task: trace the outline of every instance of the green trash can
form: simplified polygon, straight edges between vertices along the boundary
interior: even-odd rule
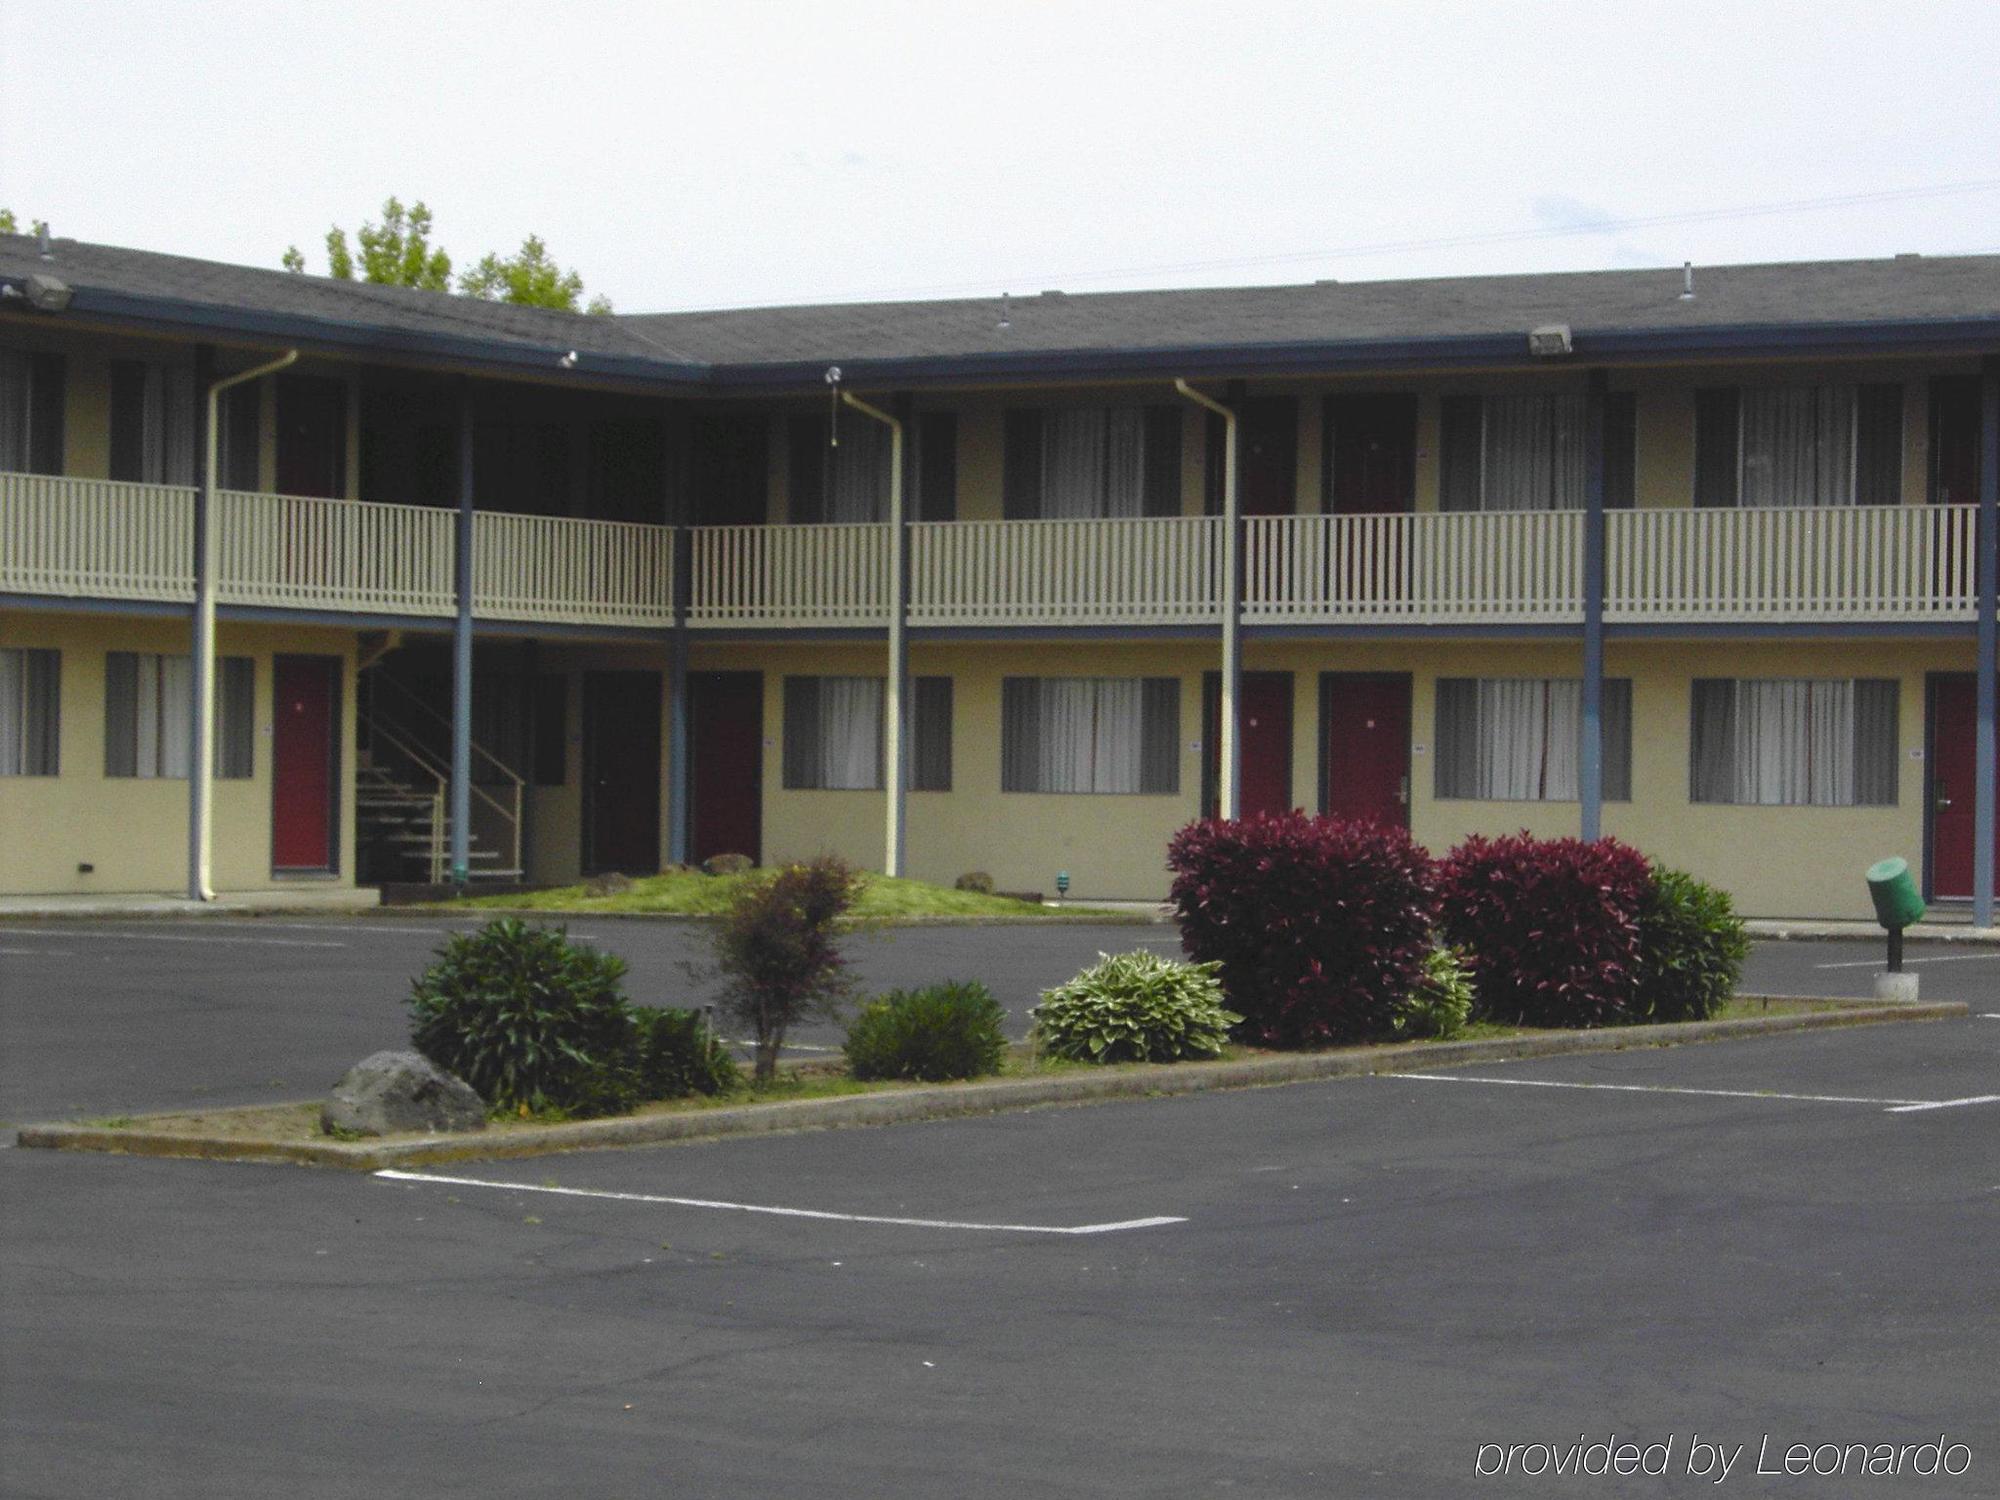
[[[1879,923],[1886,929],[1896,932],[1921,920],[1926,913],[1926,905],[1912,877],[1906,860],[1901,857],[1889,857],[1869,866],[1865,876]]]

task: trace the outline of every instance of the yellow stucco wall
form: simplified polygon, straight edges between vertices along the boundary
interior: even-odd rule
[[[184,892],[187,866],[188,784],[184,779],[115,778],[104,775],[105,654],[113,650],[185,654],[191,631],[187,621],[14,611],[0,613],[0,646],[56,649],[61,653],[59,776],[0,778],[0,894]],[[353,885],[354,836],[354,634],[332,629],[223,623],[218,626],[218,655],[252,657],[256,664],[252,777],[214,780],[213,884],[219,891],[254,891],[307,883]],[[274,877],[271,872],[273,680],[272,658],[279,653],[334,656],[341,660],[339,872],[331,876]],[[79,872],[81,862],[95,866],[93,874]]]
[[[1875,858],[1898,853],[1920,865],[1924,835],[1924,701],[1926,672],[1971,670],[1970,647],[1941,642],[1615,643],[1607,649],[1607,673],[1634,682],[1633,798],[1605,806],[1603,831],[1729,889],[1746,915],[1867,917],[1861,870]],[[1201,676],[1214,654],[1189,644],[919,645],[912,648],[912,673],[954,680],[954,788],[948,793],[912,793],[908,800],[910,874],[945,884],[969,869],[990,872],[1002,888],[1051,891],[1056,870],[1069,870],[1075,898],[1151,898],[1165,893],[1164,846],[1174,830],[1198,813]],[[1691,683],[1695,676],[1891,676],[1901,682],[1898,802],[1887,808],[1744,807],[1694,804],[1688,798]],[[1472,832],[1577,833],[1576,803],[1445,801],[1434,794],[1436,681],[1443,676],[1577,676],[1581,651],[1569,643],[1454,642],[1255,643],[1246,650],[1246,669],[1294,673],[1293,798],[1311,809],[1319,796],[1319,674],[1330,671],[1410,673],[1412,681],[1411,827],[1417,840],[1441,854]],[[1026,795],[1000,792],[999,681],[1006,675],[1172,675],[1181,679],[1180,791],[1172,796]],[[874,646],[700,647],[696,667],[764,672],[766,724],[764,822],[767,863],[830,850],[872,869],[883,864],[885,799],[880,792],[785,791],[782,786],[782,678],[787,674],[880,674],[885,658]]]

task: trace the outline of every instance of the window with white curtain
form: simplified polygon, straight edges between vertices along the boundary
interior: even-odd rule
[[[0,648],[0,776],[54,776],[59,774],[60,656],[54,649]]]
[[[786,789],[821,790],[882,790],[885,785],[885,743],[886,681],[883,677],[787,676],[784,683],[783,779]],[[919,677],[911,679],[910,791],[949,791],[951,783],[951,678]]]
[[[892,437],[886,425],[856,413],[843,413],[837,446],[828,447],[824,520],[833,523],[864,523],[886,521],[889,512],[892,447]]]
[[[195,403],[193,371],[186,365],[120,360],[111,364],[109,477],[118,480],[191,486],[195,475]]]
[[[105,775],[117,778],[185,778],[189,773],[193,740],[192,663],[190,656],[112,651],[106,658]],[[223,779],[245,779],[253,774],[254,706],[254,660],[245,656],[218,658],[213,774]]]
[[[1585,399],[1581,394],[1540,393],[1445,397],[1441,410],[1443,462],[1442,507],[1447,510],[1534,511],[1582,509],[1585,503]]]
[[[1899,683],[1888,679],[1696,679],[1692,696],[1691,798],[1697,802],[1770,805],[1864,806],[1896,803]]]
[[[1006,414],[1002,509],[1008,519],[1121,519],[1180,514],[1181,410],[1168,406],[1081,406],[1013,409]]]
[[[1440,679],[1437,686],[1437,725],[1436,794],[1440,799],[1566,801],[1578,800],[1582,697],[1581,679],[1463,679]],[[1603,797],[1613,801],[1630,800],[1631,680],[1606,678],[1600,701]]]
[[[66,363],[61,355],[0,348],[0,471],[61,474],[64,462],[64,400]]]
[[[1703,507],[1802,507],[1900,504],[1903,486],[1904,386],[1895,382],[1701,388],[1695,394],[1695,437],[1694,502]]]
[[[1012,678],[1002,679],[1002,790],[1006,792],[1171,794],[1178,792],[1179,678]]]

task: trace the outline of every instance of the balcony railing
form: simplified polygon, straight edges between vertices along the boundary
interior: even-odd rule
[[[692,537],[692,585],[688,623],[699,627],[744,626],[887,625],[891,597],[889,528],[883,524],[831,524],[792,526],[731,526],[695,528]]]
[[[1606,518],[1606,619],[1615,621],[1902,620],[1971,619],[1976,601],[1975,506],[1926,505],[1724,510],[1639,510],[1611,512]]]
[[[670,624],[673,617],[673,534],[670,528],[642,524],[480,512],[474,518],[474,609],[477,616],[519,620],[633,625]]]
[[[1208,517],[1091,521],[1055,520],[923,523],[911,527],[910,619],[922,625],[1153,624],[1219,619],[1221,596],[1221,523]]]
[[[1804,509],[1615,511],[1606,516],[1605,615],[1611,622],[1966,621],[1974,615],[1976,508],[1915,505]],[[1252,625],[1576,623],[1583,613],[1583,517],[1579,512],[1248,517],[1243,529],[1243,618]],[[1222,613],[1222,527],[1214,517],[1148,519],[936,522],[910,528],[910,621],[922,627],[1214,625]],[[444,509],[223,491],[217,498],[217,596],[229,604],[443,618],[455,612],[454,514]],[[189,488],[0,472],[0,593],[185,602],[191,599],[195,493]],[[481,512],[474,519],[475,614],[484,619],[628,626],[666,626],[674,617],[673,531],[661,526]],[[696,527],[691,533],[689,623],[706,629],[885,627],[892,596],[890,530],[882,525]]]
[[[1581,620],[1583,516],[1575,512],[1510,512],[1251,517],[1245,521],[1244,619],[1249,622],[1535,623]]]
[[[0,472],[0,591],[72,597],[189,601],[193,598],[192,541],[195,491],[186,488]]]
[[[447,617],[456,611],[453,512],[435,508],[223,491],[217,494],[216,594],[222,602],[278,608]],[[192,600],[195,491],[191,488],[0,472],[0,592],[184,602]],[[672,621],[672,531],[656,526],[481,512],[474,519],[474,611],[480,618],[646,626]]]
[[[286,608],[307,608],[443,616],[455,612],[452,513],[438,509],[225,491],[217,495],[217,597],[226,602]]]

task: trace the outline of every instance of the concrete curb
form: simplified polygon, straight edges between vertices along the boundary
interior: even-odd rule
[[[1757,919],[1744,922],[1746,934],[1754,940],[1791,941],[1865,941],[1876,945],[1879,951],[1885,940],[1884,930],[1875,922],[1856,920],[1828,921]],[[1984,946],[2000,946],[2000,928],[1984,928],[1941,922],[1921,922],[1905,930],[1905,941],[1910,944],[1927,943]]]
[[[68,1123],[28,1125],[17,1132],[20,1147],[146,1156],[305,1164],[365,1171],[451,1162],[533,1157],[574,1151],[791,1131],[894,1124],[989,1114],[1020,1109],[1286,1084],[1505,1060],[1607,1052],[1867,1024],[1950,1019],[1969,1015],[1969,1005],[1958,1002],[1883,1005],[1870,1002],[1828,1001],[1835,1009],[1815,1013],[1559,1033],[1475,1041],[1395,1044],[1323,1053],[1216,1063],[1189,1063],[1057,1075],[1047,1078],[929,1086],[825,1099],[740,1106],[636,1118],[582,1121],[490,1134],[424,1137],[390,1142],[280,1142],[251,1138],[205,1137]]]
[[[1085,912],[1038,912],[1015,915],[954,914],[852,919],[854,927],[866,929],[961,927],[1168,925],[1169,917],[1113,910]],[[719,919],[717,914],[500,907],[460,908],[435,904],[379,908],[384,915],[408,913],[476,919],[509,917],[546,922],[580,923],[604,920],[708,925]]]

